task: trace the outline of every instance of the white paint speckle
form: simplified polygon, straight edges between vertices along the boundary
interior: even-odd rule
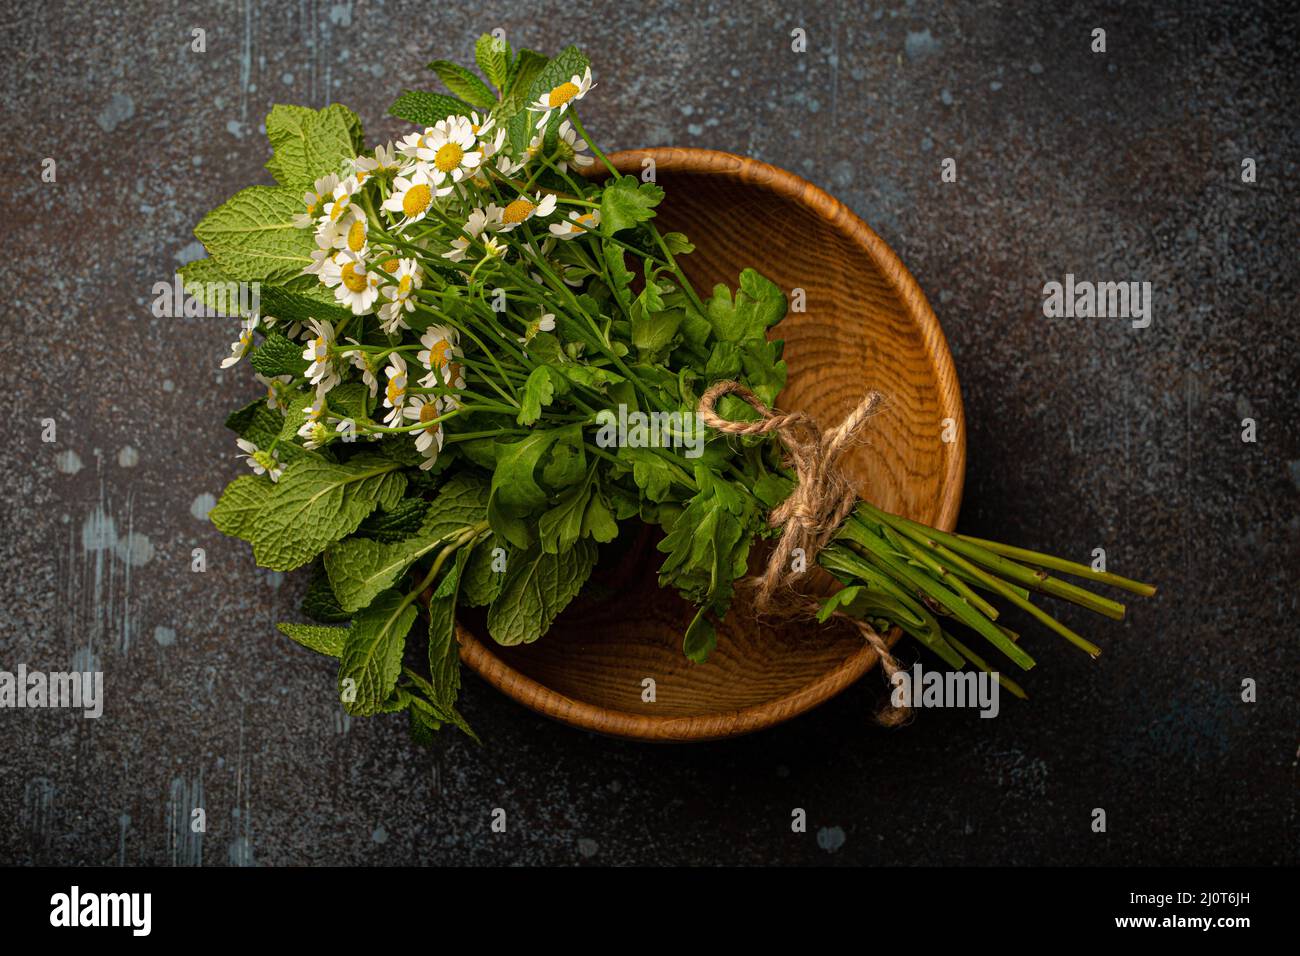
[[[152,560],[155,550],[149,538],[141,533],[134,531],[117,540],[115,551],[118,557],[124,562],[135,567],[140,567]]]
[[[598,851],[598,844],[593,839],[583,837],[578,840],[578,851],[583,857],[590,858],[595,856]]]
[[[198,495],[194,500],[190,509],[192,515],[197,519],[201,521],[207,521],[210,511],[216,506],[216,500],[211,493],[204,492]]]
[[[388,836],[386,829],[381,824],[372,832],[371,837],[372,841],[377,844],[382,844],[386,843]]]
[[[117,545],[118,537],[115,522],[99,505],[84,520],[82,531],[82,547],[89,552],[95,552],[113,549]]]
[[[176,631],[172,628],[160,625],[155,627],[153,637],[157,644],[162,647],[166,647],[174,645],[176,641]]]
[[[117,458],[119,466],[126,468],[135,467],[139,461],[139,454],[137,450],[128,445],[119,450]]]
[[[162,389],[166,392],[170,392],[174,391],[175,386],[172,380],[168,378],[163,380],[162,385]]]
[[[829,853],[834,853],[842,847],[846,841],[845,831],[839,826],[819,829],[817,836],[817,843],[819,847]]]
[[[80,471],[83,467],[82,460],[75,450],[68,449],[58,453],[55,457],[55,463],[58,471],[65,474],[74,475]]]

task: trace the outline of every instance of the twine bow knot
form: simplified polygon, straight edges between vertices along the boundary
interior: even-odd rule
[[[857,504],[858,496],[838,466],[842,454],[855,443],[868,420],[878,411],[884,396],[871,390],[838,426],[823,432],[809,416],[801,412],[777,413],[739,381],[730,380],[713,383],[701,397],[696,411],[704,424],[726,434],[743,435],[777,433],[787,453],[787,461],[796,473],[797,483],[789,497],[769,514],[769,524],[783,530],[757,583],[757,608],[767,610],[775,590],[795,576],[793,554],[801,548],[805,562],[812,561],[827,544]],[[852,622],[877,654],[888,677],[900,669],[883,638],[867,622],[836,611],[836,615]],[[759,412],[758,420],[734,421],[722,417],[715,411],[718,400],[733,393]],[[887,708],[876,717],[882,723],[895,726],[907,717],[906,708]]]

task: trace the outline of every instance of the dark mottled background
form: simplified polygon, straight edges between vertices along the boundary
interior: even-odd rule
[[[3,392],[5,404],[0,668],[62,669],[95,661],[107,673],[108,711],[98,722],[61,711],[0,711],[0,862],[113,864],[644,863],[1296,863],[1297,855],[1296,581],[1300,454],[1297,396],[1297,23],[1287,6],[1099,4],[441,3],[5,3],[0,49],[5,122]],[[467,58],[473,37],[498,26],[518,45],[553,51],[573,40],[591,53],[600,87],[583,106],[587,126],[610,147],[693,144],[752,155],[806,176],[848,203],[897,250],[930,296],[956,355],[971,433],[963,529],[1082,557],[1104,546],[1112,568],[1159,581],[1160,597],[1136,604],[1128,622],[1089,627],[1107,651],[1098,662],[1044,636],[1028,705],[1006,700],[1000,719],[933,711],[897,734],[870,725],[878,677],[785,727],[731,743],[659,749],[590,736],[540,719],[470,677],[463,705],[487,747],[448,734],[432,752],[412,746],[402,719],[348,720],[334,704],[332,667],[273,633],[273,622],[293,615],[304,580],[257,570],[245,545],[219,536],[201,516],[239,466],[221,417],[255,393],[246,368],[221,373],[232,323],[151,317],[151,286],[200,253],[190,231],[201,215],[248,182],[267,182],[261,121],[273,102],[351,104],[374,140],[400,131],[383,111],[400,86],[424,86],[431,57]],[[1154,283],[1155,321],[1140,332],[1121,319],[1043,319],[1041,285],[1065,275]],[[191,806],[206,808],[209,832],[198,838],[186,827]],[[492,807],[508,809],[509,833],[489,832]],[[941,184],[939,162],[956,157],[960,182]],[[790,833],[791,808],[807,808],[809,832]],[[190,572],[190,550],[208,549],[208,573]],[[1092,808],[1107,809],[1109,833],[1090,832]],[[1088,51],[1093,27],[1107,30],[1107,54]],[[1259,702],[1241,703],[1242,678],[1258,681]],[[790,52],[792,28],[807,30],[808,53]],[[44,417],[58,420],[57,444],[39,440]],[[1244,156],[1259,164],[1256,184],[1239,181]],[[43,158],[57,160],[57,184],[40,182]],[[189,50],[194,27],[207,30],[207,53]],[[1242,419],[1257,422],[1258,442],[1242,443]]]

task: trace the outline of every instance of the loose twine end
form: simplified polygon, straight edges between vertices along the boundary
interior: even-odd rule
[[[778,588],[787,587],[795,576],[793,554],[801,548],[805,563],[813,561],[857,504],[858,495],[838,467],[839,459],[858,439],[868,420],[878,411],[884,396],[871,390],[838,426],[824,432],[803,412],[783,413],[775,412],[742,383],[732,380],[713,383],[701,397],[696,412],[705,424],[724,434],[742,435],[777,434],[786,450],[788,465],[794,469],[798,482],[786,500],[769,514],[769,524],[782,530],[763,573],[756,581],[756,608],[761,612],[773,611],[772,598]],[[869,623],[838,612],[835,616],[851,621],[878,655],[885,675],[891,678],[900,668],[884,640]],[[721,417],[715,409],[719,399],[732,393],[758,411],[758,420],[734,421]],[[908,708],[888,705],[876,717],[884,726],[898,726],[908,718]],[[819,606],[814,599],[800,598],[781,609],[787,616]]]

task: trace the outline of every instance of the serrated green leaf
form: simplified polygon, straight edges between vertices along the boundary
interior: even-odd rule
[[[276,626],[282,633],[291,638],[304,647],[330,657],[339,658],[343,652],[349,633],[349,628],[288,623],[280,623]]]
[[[181,275],[184,295],[205,306],[210,310],[220,315],[234,317],[253,312],[254,303],[251,291],[221,271],[220,267],[212,258],[202,258],[182,265],[177,272]],[[173,302],[171,314],[175,317],[180,315],[181,304]]]
[[[527,49],[521,49],[511,66],[505,92],[494,113],[500,122],[508,122],[517,117],[530,102],[529,95],[533,82],[550,61],[543,55]],[[511,142],[515,141],[512,133]]]
[[[723,283],[715,286],[713,294],[706,303],[707,317],[712,326],[715,338],[720,341],[738,343],[748,340],[765,340],[767,329],[779,322],[786,312],[786,299],[780,288],[752,269],[747,268],[740,275],[740,283],[733,302],[730,290]]]
[[[497,99],[486,85],[470,71],[453,62],[445,60],[435,60],[427,65],[452,93],[470,105],[489,110],[496,105]]]
[[[310,364],[302,358],[304,348],[278,332],[270,331],[254,350],[250,358],[250,363],[254,369],[269,377],[274,377],[286,374],[296,376],[301,375]]]
[[[469,115],[472,111],[472,107],[461,100],[441,94],[423,91],[405,90],[388,109],[389,114],[422,127],[430,127],[450,115]]]
[[[288,468],[258,514],[253,538],[254,556],[261,566],[274,570],[291,570],[304,564],[334,542],[352,533],[376,506],[389,510],[401,499],[407,482],[397,463],[370,453],[362,453],[343,464],[334,464],[319,458],[303,456]]]
[[[286,324],[295,322],[305,324],[311,319],[325,320],[335,324],[351,316],[351,310],[339,305],[330,290],[317,283],[313,286],[300,292],[292,292],[283,287],[264,285],[260,287],[260,311],[265,316],[271,316]]]
[[[313,574],[300,605],[301,613],[320,623],[332,624],[350,620],[352,615],[342,609],[329,584],[328,576],[324,570],[322,562],[318,562],[313,569]]]
[[[506,646],[534,642],[547,631],[555,618],[578,593],[589,576],[596,559],[597,549],[591,541],[581,540],[564,555],[547,554],[537,545],[522,554],[512,556],[501,590],[490,606],[487,621],[489,631],[495,641]]]
[[[412,536],[420,530],[428,509],[428,502],[423,499],[407,497],[401,500],[395,508],[390,511],[378,511],[373,513],[363,521],[356,531],[356,535],[373,539],[382,543],[393,543]]]
[[[554,373],[545,366],[539,366],[533,369],[525,383],[520,410],[515,421],[521,425],[531,425],[540,418],[542,408],[551,404],[555,396]]]
[[[416,606],[397,591],[390,590],[380,593],[369,606],[355,616],[340,657],[339,692],[347,712],[357,716],[370,716],[381,711],[385,702],[392,694],[401,671],[403,651],[406,637],[417,614]]]
[[[498,38],[488,34],[482,34],[476,43],[475,56],[478,67],[492,84],[499,89],[503,89],[509,76],[511,53],[508,42],[503,37]]]
[[[311,230],[299,229],[293,222],[294,216],[303,210],[301,191],[292,187],[253,186],[242,190],[224,204],[208,214],[195,229],[195,235],[203,244],[222,272],[237,281],[259,281],[269,283],[284,283],[296,278],[315,281],[314,277],[301,275],[303,268],[311,263],[310,254],[314,246]]]
[[[257,514],[274,490],[274,485],[267,476],[246,475],[234,479],[226,488],[217,504],[209,513],[209,520],[222,534],[250,541],[256,525]]]
[[[490,604],[499,592],[509,563],[508,541],[493,533],[474,546],[461,580],[461,603],[469,607],[478,607]],[[497,549],[505,550],[505,566],[497,571]]]
[[[443,576],[429,603],[428,656],[430,671],[430,682],[434,691],[433,703],[444,711],[451,713],[454,709],[460,686],[460,666],[457,641],[455,635],[455,611],[461,578],[471,550],[468,546],[458,550],[455,561]]]
[[[284,422],[284,415],[268,406],[264,399],[257,399],[229,414],[225,421],[225,426],[241,438],[249,441],[261,448],[268,448],[280,436]]]
[[[353,128],[359,122],[351,111],[339,104],[333,104],[320,111],[304,107],[276,104],[266,119],[267,135],[275,154],[265,166],[281,185],[305,189],[313,184],[315,180],[331,172],[339,172],[345,159],[354,157]]]
[[[600,230],[606,235],[611,235],[649,220],[656,215],[654,207],[662,201],[665,192],[656,183],[640,183],[637,178],[629,175],[611,179],[602,190],[600,205],[601,211]]]

